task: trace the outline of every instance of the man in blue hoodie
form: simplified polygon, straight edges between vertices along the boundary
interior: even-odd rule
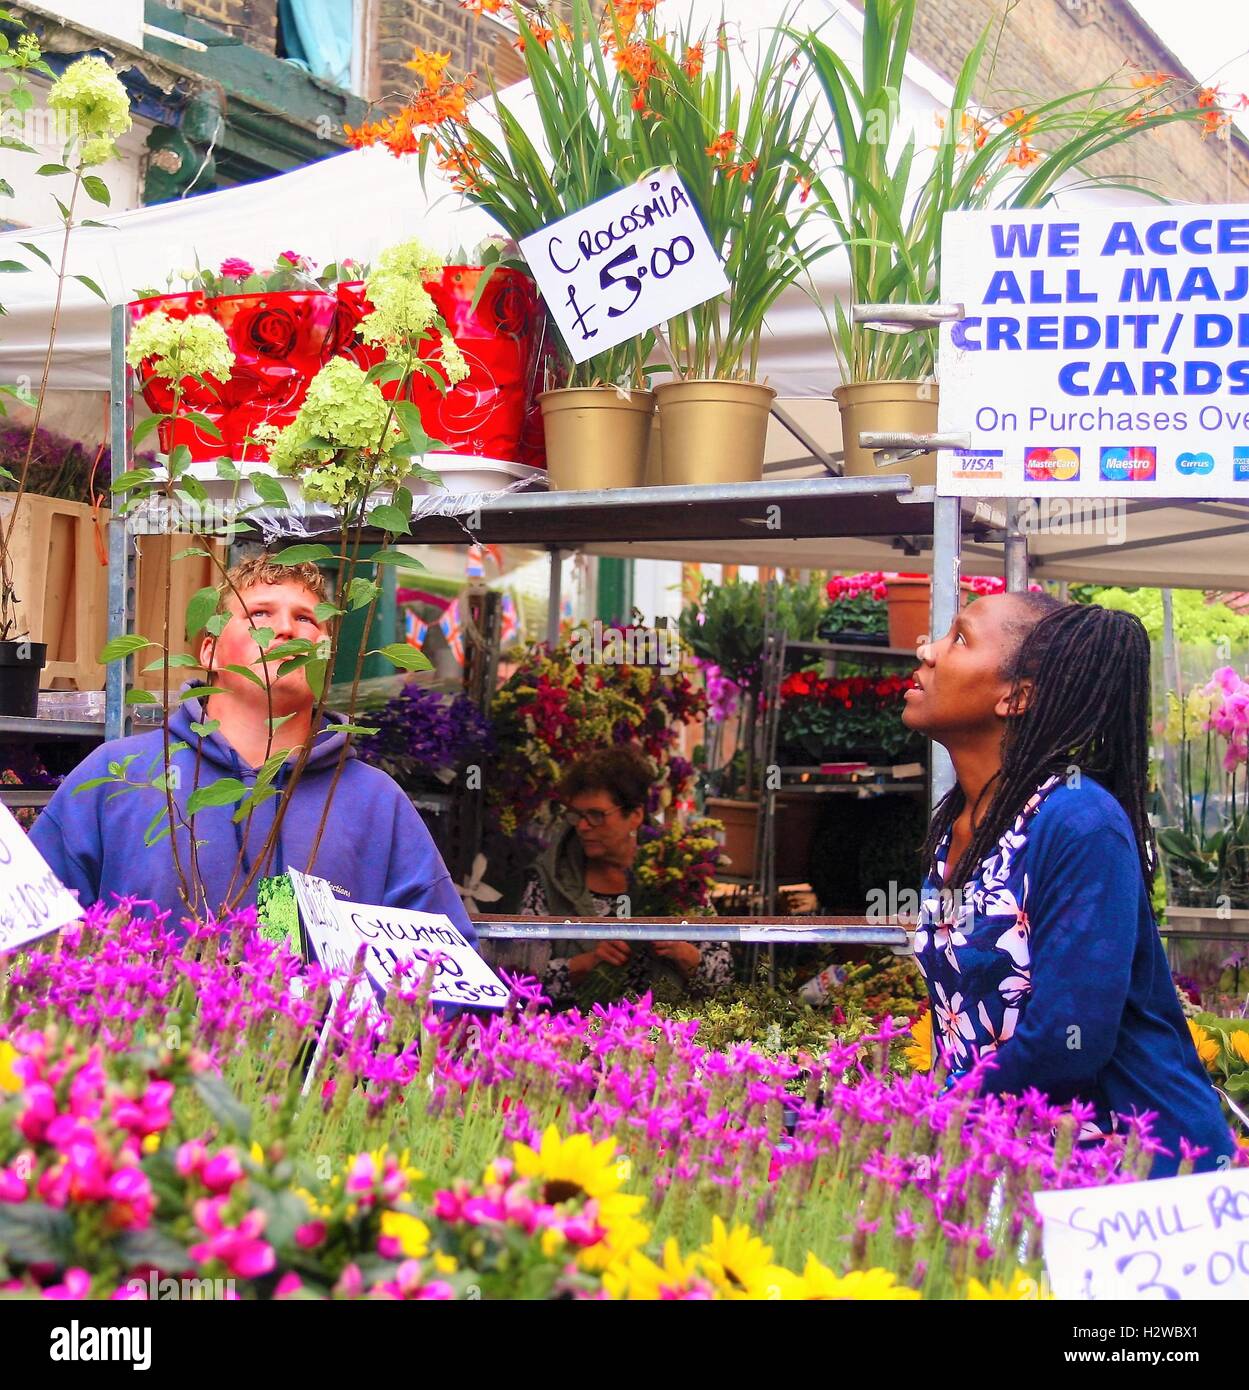
[[[185,917],[255,903],[259,879],[295,868],[326,879],[352,901],[442,913],[472,942],[477,937],[427,828],[403,792],[385,772],[359,762],[351,747],[335,786],[335,773],[347,735],[335,730],[343,721],[331,715],[315,733],[311,728],[315,701],[303,668],[279,676],[280,661],[268,669],[253,634],[259,629],[272,630],[266,651],[297,637],[317,640],[326,634],[314,611],[325,596],[324,580],[314,564],[280,565],[263,556],[235,568],[219,609],[230,616],[219,637],[204,636],[198,657],[217,693],[181,701],[170,719],[172,756],[178,872],[168,834],[149,846],[144,840],[166,800],[164,791],[147,785],[163,771],[163,731],[158,729],[100,746],[66,778],[32,828],[31,838],[51,867],[84,905],[119,895],[152,901],[177,928]],[[251,790],[267,755],[289,751],[272,784],[283,792],[302,746],[312,738],[312,750],[292,793],[259,801],[247,819],[234,820],[238,802],[198,809],[193,820],[195,852],[186,823],[191,792],[233,778]],[[132,786],[121,789],[112,772],[121,763]],[[328,816],[313,859],[313,846],[328,801]],[[270,837],[277,809],[286,804],[276,836]],[[188,909],[182,879],[188,879],[194,907]],[[260,854],[266,860],[253,875]]]

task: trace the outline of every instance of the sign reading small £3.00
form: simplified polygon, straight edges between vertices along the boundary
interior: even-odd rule
[[[1152,206],[1060,212],[1013,209],[950,213],[944,218],[940,298],[964,306],[964,317],[940,329],[940,432],[970,435],[970,447],[938,454],[938,492],[947,495],[1249,498],[1249,206]]]
[[[1110,1300],[1246,1299],[1249,1295],[1249,1169],[1231,1170],[1095,1188],[1035,1194],[1036,1205],[1043,1219],[1043,1251],[1052,1289],[1059,1299]]]
[[[6,807],[0,804],[0,955],[55,931],[82,916],[82,908],[37,851],[16,819]]]
[[[664,168],[522,239],[519,244],[573,359],[579,363],[631,339],[729,289],[724,271],[686,189],[674,169]]]

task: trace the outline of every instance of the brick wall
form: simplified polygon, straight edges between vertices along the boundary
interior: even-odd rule
[[[278,0],[182,0],[181,8],[185,13],[209,23],[240,39],[249,46],[270,54],[275,53],[277,34],[277,16]]]
[[[1124,0],[1020,0],[1011,11],[998,52],[990,89],[976,93],[981,103],[994,109],[1034,105],[1038,100],[1096,85],[1120,72],[1157,71],[1184,75],[1176,57],[1158,40]],[[1154,188],[1172,198],[1194,201],[1249,201],[1249,148],[1243,140],[1202,139],[1197,129],[1179,125],[1144,134],[1093,162],[1090,169],[1099,174],[1123,173],[1155,180]],[[1001,0],[919,0],[911,47],[915,55],[951,81],[981,30],[1002,15]]]

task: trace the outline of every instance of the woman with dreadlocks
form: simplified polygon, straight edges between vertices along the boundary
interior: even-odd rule
[[[981,1088],[994,1093],[1045,1092],[1055,1104],[1080,1100],[1094,1109],[1084,1136],[1112,1132],[1119,1118],[1152,1111],[1157,1153],[1151,1176],[1172,1175],[1180,1162],[1182,1139],[1202,1150],[1195,1167],[1215,1168],[1235,1146],[1186,1028],[1150,904],[1156,852],[1147,814],[1149,643],[1142,624],[1132,615],[1030,593],[979,598],[958,615],[945,637],[920,647],[915,689],[907,691],[903,721],[949,750],[957,782],[936,808],[924,853],[927,874],[914,950],[928,985],[937,1041],[953,1074],[988,1058]]]

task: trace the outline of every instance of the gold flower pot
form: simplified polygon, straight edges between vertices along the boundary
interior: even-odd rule
[[[777,392],[761,383],[714,380],[686,380],[659,385],[655,391],[661,428],[662,476],[664,485],[751,482],[761,480],[770,405]]]
[[[633,390],[627,397],[613,388],[571,388],[545,392],[539,396],[545,436],[549,487],[556,490],[591,490],[641,486],[644,480],[655,400],[651,392]]]
[[[833,391],[841,416],[845,476],[877,476],[887,474],[908,474],[915,485],[933,485],[936,481],[936,454],[925,454],[918,458],[877,467],[872,452],[859,447],[860,432],[934,433],[937,429],[939,389],[935,383],[910,381],[885,381],[843,385]]]

